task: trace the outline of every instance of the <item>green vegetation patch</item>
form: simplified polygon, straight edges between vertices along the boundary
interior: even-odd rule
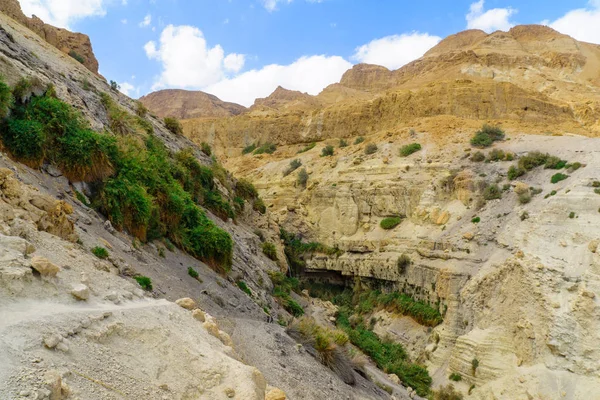
[[[384,219],[380,222],[380,226],[382,229],[389,230],[393,229],[399,225],[402,221],[402,217],[388,217]]]
[[[470,141],[471,145],[475,147],[483,148],[491,146],[494,142],[499,141],[504,139],[505,135],[504,131],[501,128],[484,124],[482,128],[474,134]]]
[[[307,145],[296,153],[300,154],[309,151],[316,147],[316,142],[313,142]]]
[[[148,291],[152,291],[153,287],[152,285],[151,278],[144,276],[137,276],[134,278],[137,282],[142,288],[143,290]]]
[[[97,246],[91,249],[92,253],[97,257],[101,259],[106,259],[109,257],[109,253],[108,250],[103,247]]]
[[[406,157],[422,149],[422,146],[418,143],[414,143],[403,146],[400,150],[399,153],[401,157]]]
[[[563,180],[565,180],[570,176],[560,173],[556,173],[558,174],[554,174],[551,178],[551,183],[555,184]]]
[[[275,144],[268,142],[255,149],[253,153],[254,155],[267,154],[273,154],[276,150],[277,148]]]
[[[274,244],[269,242],[264,242],[262,245],[262,250],[265,255],[270,259],[274,261],[278,260],[277,254],[277,250]]]

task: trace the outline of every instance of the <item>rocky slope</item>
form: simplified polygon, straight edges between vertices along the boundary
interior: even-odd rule
[[[186,135],[195,141],[208,141],[218,154],[227,155],[226,167],[254,182],[279,225],[306,238],[340,248],[343,255],[313,255],[307,262],[306,275],[331,282],[399,291],[438,307],[445,322],[431,330],[406,317],[380,312],[374,315],[374,331],[404,344],[413,357],[426,363],[437,387],[448,383],[450,374],[460,374],[462,380],[454,385],[469,399],[589,399],[600,391],[600,377],[593,343],[598,340],[598,228],[597,160],[598,46],[580,42],[542,26],[520,26],[505,32],[466,31],[445,39],[422,58],[396,71],[361,64],[346,73],[339,84],[332,85],[315,98],[320,104],[308,107],[299,98],[288,108],[281,105],[232,118],[183,121]],[[485,122],[500,125],[507,133],[507,138],[493,147],[513,155],[514,160],[475,162],[469,139]],[[513,181],[506,176],[509,167],[536,150],[584,165],[560,171],[569,178],[551,184],[555,170],[539,167]],[[274,154],[242,155],[242,146],[258,143],[276,143]],[[283,174],[294,159],[309,173],[306,186],[298,182],[298,172]],[[380,228],[381,220],[402,215],[402,223],[391,231]],[[407,157],[399,155],[401,147],[416,142],[423,149]],[[412,262],[405,268],[397,268],[400,255],[407,255]],[[335,147],[333,156],[323,157],[321,151],[327,144]],[[501,196],[491,196],[485,189],[496,184]],[[378,146],[369,155],[366,149],[370,143]],[[483,151],[489,160],[491,149]]]
[[[168,89],[151,93],[139,99],[144,105],[159,117],[172,117],[183,119],[210,117],[225,117],[239,115],[245,112],[246,108],[238,104],[222,101],[215,96],[199,91],[192,91]]]
[[[384,399],[390,397],[371,382],[357,375],[357,386],[348,386],[294,341],[277,322],[292,318],[271,296],[273,286],[268,274],[284,267],[267,258],[261,250],[262,243],[255,230],[260,229],[266,240],[276,242],[277,228],[270,213],[260,214],[248,205],[235,221],[224,221],[205,209],[210,220],[230,235],[234,241],[231,271],[226,275],[218,274],[208,265],[159,240],[143,244],[125,231],[116,231],[104,215],[87,205],[86,197],[93,190],[86,183],[69,180],[55,165],[46,163],[39,168],[30,168],[6,156],[4,147],[0,162],[0,351],[5,355],[0,366],[0,399],[116,399],[145,397],[151,399],[322,399]],[[106,131],[113,126],[101,98],[108,99],[133,118],[137,102],[111,90],[106,82],[8,16],[0,13],[0,51],[3,55],[0,72],[11,87],[25,77],[34,82],[28,91],[43,93],[50,83],[53,95],[80,111],[95,131]],[[189,148],[203,166],[213,162],[184,137],[171,134],[160,120],[147,114],[144,121],[170,152]],[[150,277],[153,288],[144,292],[133,277]],[[98,246],[109,252],[105,259],[93,255],[91,250]],[[245,294],[237,285],[243,279],[252,295]],[[143,138],[139,132],[131,133],[129,139],[136,142]],[[190,266],[198,272],[198,279],[188,275]],[[226,195],[227,189],[214,182]]]
[[[91,43],[88,36],[80,33],[76,33],[44,23],[40,18],[33,16],[30,18],[24,15],[22,11],[18,0],[2,0],[0,3],[0,11],[27,27],[53,46],[65,53],[79,56],[82,64],[91,71],[97,74],[99,66],[98,62],[93,52]]]

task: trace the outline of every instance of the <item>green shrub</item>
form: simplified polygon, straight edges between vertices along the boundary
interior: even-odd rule
[[[245,208],[245,200],[240,197],[236,196],[233,200],[235,211],[236,214],[239,214],[243,212]]]
[[[365,141],[365,138],[362,136],[360,136],[356,138],[354,142],[354,145],[357,145]]]
[[[389,230],[393,229],[397,226],[402,222],[402,218],[400,217],[388,217],[381,220],[380,225],[381,229]]]
[[[111,97],[105,93],[101,93],[101,100],[107,112],[111,131],[116,134],[125,135],[136,133],[135,127],[137,123],[133,116],[124,109],[115,103]]]
[[[307,145],[302,149],[297,152],[299,154],[306,152],[316,147],[316,142],[313,142]]]
[[[238,196],[246,200],[252,200],[258,198],[258,193],[256,189],[253,184],[249,180],[241,179],[236,182],[235,191]]]
[[[487,186],[484,190],[483,194],[483,198],[488,201],[490,200],[497,199],[501,199],[502,195],[502,191],[501,190],[496,184],[494,184]]]
[[[549,156],[546,161],[545,164],[545,169],[561,169],[565,167],[568,161],[562,160],[558,157],[554,156]]]
[[[569,214],[569,218],[572,219],[574,219],[576,215],[575,212],[571,211]]]
[[[322,157],[333,156],[334,154],[334,150],[333,146],[329,145],[326,145],[322,150],[321,155]]]
[[[212,155],[212,151],[211,147],[208,143],[204,142],[202,142],[200,146],[201,148],[201,150],[205,155],[210,156]]]
[[[414,143],[403,146],[400,150],[400,156],[402,157],[406,157],[422,149],[421,145],[418,143]]]
[[[529,213],[527,211],[523,211],[521,215],[520,216],[520,220],[523,221],[529,218]]]
[[[92,253],[97,257],[101,259],[106,259],[109,257],[109,253],[108,250],[103,247],[97,246],[91,249]]]
[[[518,196],[518,199],[521,204],[526,204],[530,202],[532,197],[529,191],[525,191],[527,192],[520,193]]]
[[[226,221],[230,218],[235,220],[235,213],[231,205],[228,201],[223,198],[219,192],[210,190],[206,190],[203,195],[203,199],[202,204],[216,214],[220,218],[224,221]]]
[[[253,209],[261,214],[265,214],[266,212],[266,206],[263,200],[259,198],[258,198],[254,200],[253,205]]]
[[[247,285],[244,281],[240,280],[241,281],[237,281],[237,286],[245,293],[249,296],[252,297],[252,293],[250,289],[249,289]]]
[[[269,242],[264,242],[262,246],[262,250],[265,255],[270,259],[274,261],[277,261],[278,257],[277,256],[277,250],[274,244]]]
[[[257,145],[253,143],[243,148],[242,153],[243,155],[251,153],[257,148]]]
[[[142,288],[143,290],[148,291],[152,291],[153,288],[152,283],[150,278],[145,276],[137,276],[133,278],[137,281],[137,282]]]
[[[472,367],[472,375],[475,376],[476,371],[479,365],[479,360],[477,358],[473,358],[471,363]]]
[[[145,106],[141,101],[136,101],[135,104],[136,111],[136,115],[141,118],[143,118],[148,114],[148,110]]]
[[[272,143],[268,142],[267,142],[256,149],[256,150],[252,153],[256,155],[263,154],[273,154],[276,150],[276,145]]]
[[[111,90],[116,92],[120,90],[120,86],[116,81],[112,80],[110,80],[110,86]]]
[[[4,144],[12,156],[23,163],[32,167],[37,167],[41,166],[45,158],[46,150],[46,136],[44,130],[44,126],[35,120],[30,120],[10,119],[7,123],[6,129],[3,130],[2,138]]]
[[[348,145],[348,144],[344,139],[340,139],[339,146],[341,148],[347,147]]]
[[[441,387],[436,391],[434,391],[433,395],[432,400],[463,400],[463,395],[459,392],[456,391],[453,385],[449,384],[449,385]],[[470,395],[471,390],[469,390]]]
[[[475,223],[479,223],[481,221],[480,217],[476,217],[472,218],[471,222],[477,224]]]
[[[75,51],[74,50],[70,50],[69,52],[69,56],[70,56],[77,61],[82,64],[84,64],[86,60],[83,56],[79,54]]]
[[[565,165],[565,168],[567,168],[569,172],[573,172],[577,170],[583,166],[584,165],[579,162],[573,162],[575,163]]]
[[[486,158],[483,152],[477,151],[471,156],[470,160],[473,162],[481,162],[485,160]]]
[[[458,382],[462,380],[462,376],[458,373],[451,373],[449,377],[449,379],[453,381]]]
[[[487,161],[491,162],[504,160],[506,158],[506,154],[503,150],[499,149],[493,149],[493,151],[492,149],[488,155],[487,160]]]
[[[483,148],[491,146],[495,141],[499,141],[504,139],[505,135],[504,131],[500,128],[484,124],[482,128],[478,131],[474,135],[470,142],[472,146],[477,147]]]
[[[509,180],[514,180],[519,177],[524,175],[526,172],[524,169],[517,167],[513,165],[513,166],[510,167],[508,171],[507,176]]]
[[[306,187],[309,176],[305,168],[304,168],[300,170],[297,175],[297,181],[298,185],[302,187]]]
[[[376,153],[378,149],[377,145],[373,143],[369,143],[365,148],[364,152],[366,155],[370,155]]]
[[[559,182],[568,178],[570,176],[560,173],[556,173],[558,174],[554,174],[551,178],[551,183],[555,184]]]
[[[302,166],[302,162],[298,159],[296,159],[291,161],[289,167],[284,171],[283,176],[287,176],[293,172],[301,166]]]
[[[176,135],[183,135],[183,128],[181,124],[178,119],[170,117],[165,117],[163,120],[164,123],[166,128],[172,133]]]
[[[188,267],[188,275],[195,279],[198,279],[199,277],[199,273],[192,267]]]
[[[13,104],[14,100],[10,87],[6,84],[0,75],[0,120],[8,116],[9,111]]]

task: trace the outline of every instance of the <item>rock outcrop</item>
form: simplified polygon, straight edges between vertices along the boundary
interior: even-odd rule
[[[55,27],[45,23],[39,18],[34,15],[30,18],[24,15],[22,11],[18,0],[0,0],[0,11],[27,27],[53,46],[65,53],[70,55],[75,58],[91,71],[98,75],[99,64],[93,52],[91,42],[88,36],[84,34],[71,32],[65,29]]]
[[[222,101],[215,96],[201,91],[193,91],[168,89],[151,93],[139,99],[148,109],[159,117],[173,117],[181,119],[216,117],[220,118],[238,115],[242,114],[248,110],[245,107],[234,103]]]

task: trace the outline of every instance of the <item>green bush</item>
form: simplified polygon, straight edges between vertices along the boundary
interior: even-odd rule
[[[365,138],[362,136],[360,136],[356,138],[354,142],[354,145],[357,145],[365,141]]]
[[[484,124],[482,128],[478,131],[474,135],[470,142],[472,146],[476,147],[483,148],[491,146],[494,142],[502,140],[505,136],[504,132],[501,128],[488,125]]]
[[[501,190],[496,184],[494,184],[487,186],[484,190],[483,194],[483,198],[488,201],[491,200],[497,199],[501,199],[502,195],[502,191]]]
[[[453,385],[449,384],[449,385],[441,387],[436,391],[433,394],[432,400],[463,400],[463,395],[459,392],[456,391]],[[471,388],[468,393],[471,394]],[[471,386],[474,387],[474,385]]]
[[[298,185],[302,187],[306,187],[306,186],[309,176],[305,168],[304,168],[300,170],[297,175],[297,181]]]
[[[483,152],[477,151],[471,156],[470,160],[473,162],[481,162],[485,160],[486,158]]]
[[[143,118],[148,114],[148,110],[145,106],[141,101],[136,101],[135,104],[136,111],[136,115],[141,118]]]
[[[182,135],[183,133],[183,128],[181,124],[178,119],[170,117],[165,117],[163,120],[164,123],[166,128],[172,133],[176,135]]]
[[[284,171],[283,176],[287,176],[293,172],[301,166],[302,166],[302,162],[298,159],[296,159],[291,161],[289,167]]]
[[[378,149],[377,145],[373,143],[369,143],[365,148],[364,152],[366,155],[370,155],[376,153]]]
[[[228,201],[223,198],[219,192],[210,190],[206,190],[203,195],[203,199],[202,204],[207,208],[211,210],[216,215],[224,221],[226,221],[230,218],[235,220],[235,213],[231,205]]]
[[[513,165],[513,166],[510,167],[508,171],[507,176],[509,180],[514,180],[521,176],[523,176],[526,172],[524,169],[517,167]]]
[[[252,297],[252,293],[250,289],[249,289],[247,285],[244,281],[240,280],[241,281],[237,281],[237,286],[245,293],[249,296]]]
[[[340,139],[339,146],[341,148],[347,147],[348,145],[348,144],[344,139]]]
[[[6,84],[0,75],[0,119],[7,117],[10,109],[13,105],[14,99],[10,87]]]
[[[251,153],[257,148],[257,145],[253,143],[253,144],[246,146],[242,151],[242,153],[243,155]]]
[[[546,153],[543,153],[536,151],[528,153],[526,156],[524,156],[519,159],[518,166],[522,169],[526,171],[530,171],[535,168],[546,164],[550,158],[550,155]]]
[[[567,168],[569,172],[573,172],[577,170],[583,166],[584,165],[579,162],[573,162],[575,163],[565,165],[565,168]]]
[[[453,381],[458,382],[462,380],[462,376],[458,373],[451,373],[449,377],[449,379]]]
[[[333,146],[329,145],[326,145],[322,150],[321,155],[322,157],[333,156],[334,154],[334,150]]]
[[[265,214],[266,212],[266,206],[263,200],[259,198],[258,198],[254,200],[253,205],[253,209],[261,214]]]
[[[530,202],[532,197],[529,191],[525,191],[527,192],[520,193],[518,196],[518,199],[521,204],[526,204]]]
[[[476,371],[479,365],[479,360],[475,358],[473,358],[471,363],[472,365],[472,375],[475,376]]]
[[[137,122],[135,118],[124,109],[115,103],[108,93],[101,93],[101,100],[107,112],[111,131],[116,134],[125,135],[136,133],[136,128]]]
[[[236,182],[235,191],[238,196],[246,200],[252,200],[258,198],[258,193],[256,189],[252,183],[245,179],[241,179]]]
[[[393,229],[397,226],[402,222],[402,218],[400,217],[388,217],[381,220],[380,225],[381,229],[389,230]]]
[[[576,215],[575,212],[571,211],[569,214],[569,218],[572,219],[574,219]]]
[[[472,218],[471,222],[477,224],[475,223],[479,223],[481,221],[480,217],[476,217]]]
[[[400,149],[400,153],[399,151],[401,157],[406,157],[422,149],[421,145],[418,143],[413,143],[404,146]]]
[[[44,126],[35,120],[30,120],[10,119],[7,123],[6,129],[3,130],[2,138],[4,144],[12,156],[23,163],[32,167],[37,167],[41,166],[45,158],[46,150],[46,136],[44,130]]]
[[[492,149],[488,155],[487,160],[487,161],[491,162],[498,161],[502,161],[506,158],[506,154],[503,150],[499,149]]]
[[[73,50],[70,50],[69,52],[69,56],[70,56],[77,61],[82,64],[84,64],[86,60],[84,57]]]
[[[152,291],[153,288],[152,283],[150,278],[145,276],[137,276],[133,278],[137,281],[137,282],[142,288],[143,290],[148,291]]]
[[[202,142],[200,146],[201,148],[201,150],[205,155],[210,156],[212,155],[212,151],[211,147],[208,143],[204,142]]]
[[[545,169],[561,169],[565,167],[568,161],[562,160],[558,157],[554,156],[549,156],[546,161],[545,164]]]
[[[103,247],[97,246],[91,249],[92,253],[97,257],[101,259],[106,259],[109,257],[109,253],[108,250]]]
[[[188,275],[195,279],[198,279],[199,277],[199,273],[192,267],[188,267]]]
[[[277,250],[274,244],[269,242],[264,242],[262,246],[262,250],[265,255],[270,259],[274,261],[278,260],[277,254]]]
[[[316,148],[316,142],[313,142],[307,145],[302,149],[297,152],[299,154],[306,152],[313,149],[315,146]]]
[[[568,178],[570,176],[560,173],[556,173],[558,174],[554,174],[551,178],[551,183],[555,184],[559,182]]]
[[[252,153],[256,155],[263,154],[273,154],[276,150],[276,145],[272,143],[267,142],[256,149],[256,150]]]

